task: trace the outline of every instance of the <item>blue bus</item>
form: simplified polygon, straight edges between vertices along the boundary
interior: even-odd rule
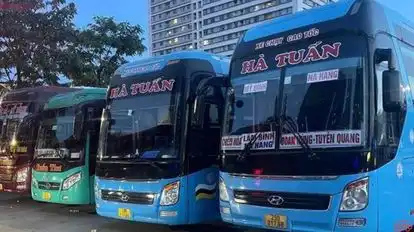
[[[220,210],[222,219],[235,225],[284,231],[400,231],[414,223],[414,104],[414,25],[396,13],[372,0],[343,0],[325,6],[272,20],[249,30],[242,36],[232,57],[229,75],[231,87],[227,91],[220,157]]]
[[[96,175],[95,191],[97,213],[102,216],[149,223],[165,224],[173,227],[203,223],[220,220],[218,193],[218,178],[219,172],[217,154],[219,153],[221,137],[221,125],[224,113],[224,94],[228,85],[229,58],[198,51],[186,51],[141,60],[120,66],[111,79],[107,99],[107,104],[103,112]]]

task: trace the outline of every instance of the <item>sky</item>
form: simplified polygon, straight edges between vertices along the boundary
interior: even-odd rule
[[[115,4],[115,0],[71,0],[68,2],[74,2],[77,7],[77,15],[75,19],[75,24],[79,27],[85,27],[92,22],[94,16],[112,16],[116,21],[120,22],[124,21],[129,22],[132,24],[139,24],[144,30],[145,46],[149,48],[148,37],[148,0],[119,0],[120,4]],[[397,11],[409,19],[414,22],[414,14],[412,13],[414,8],[414,0],[378,0],[378,1]],[[129,60],[134,60],[139,59],[139,57],[133,57]],[[142,56],[148,56],[148,50]]]

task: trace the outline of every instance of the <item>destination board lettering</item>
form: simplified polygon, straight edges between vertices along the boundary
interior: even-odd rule
[[[310,147],[326,148],[333,147],[360,146],[362,143],[362,132],[359,130],[350,130],[348,131],[330,131],[314,132],[300,133],[300,134],[306,144],[307,143]],[[280,145],[280,149],[294,149],[302,147],[299,142],[293,134],[285,134],[281,136]]]
[[[110,91],[110,97],[111,99],[120,98],[126,97],[130,95],[133,96],[140,94],[156,93],[165,92],[171,92],[173,89],[175,81],[174,79],[168,79],[170,80],[159,78],[158,78],[151,81],[144,82],[131,84],[128,89],[125,83],[121,85],[123,86],[114,88],[113,87]]]
[[[333,69],[335,70],[330,70],[319,72],[308,73],[307,78],[307,83],[312,83],[323,82],[327,81],[338,80],[339,76],[339,69]]]
[[[247,144],[256,136],[256,133],[248,133],[250,134],[246,134],[231,136],[224,136],[222,139],[221,146],[223,150],[242,150],[245,146]],[[258,135],[256,142],[254,143],[252,149],[255,150],[265,150],[274,149],[275,147],[275,132],[273,131],[270,131],[266,132],[261,132]]]

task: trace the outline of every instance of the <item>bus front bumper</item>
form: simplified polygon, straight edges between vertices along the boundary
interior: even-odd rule
[[[354,232],[371,231],[377,231],[376,205],[369,205],[363,210],[352,212],[340,212],[339,208],[342,200],[342,190],[352,178],[340,178],[335,180],[313,181],[291,180],[269,180],[249,178],[244,178],[231,176],[226,173],[220,173],[223,179],[229,196],[229,201],[224,201],[220,200],[220,212],[223,221],[237,226],[284,231],[319,232],[341,232],[350,231]],[[258,194],[261,192],[286,193],[323,194],[330,194],[330,200],[327,208],[322,210],[298,209],[293,209],[263,206],[267,204],[268,198],[267,196],[260,200],[254,200],[256,205],[250,204],[239,199],[235,199],[234,190],[250,191]],[[371,200],[376,196],[371,196]]]
[[[85,178],[81,169],[76,168],[76,170],[70,170],[66,172],[58,173],[43,172],[39,172],[33,171],[32,184],[31,190],[32,198],[36,201],[72,205],[84,205],[91,204],[91,187],[89,177]],[[79,181],[78,181],[69,188],[64,190],[63,187],[63,183],[66,179],[79,172],[81,172],[82,176]]]
[[[151,182],[141,182],[109,180],[96,178],[95,194],[96,210],[98,215],[106,217],[139,222],[155,224],[161,224],[173,226],[176,225],[185,225],[187,222],[187,215],[185,204],[184,197],[180,197],[177,203],[170,206],[160,206],[160,197],[164,186],[179,180],[179,178],[169,179]],[[141,195],[140,199],[136,197],[131,196],[127,203],[122,202],[121,197],[118,199],[114,199],[118,192],[128,192],[128,194],[137,194]],[[102,194],[104,191],[108,194],[114,193],[114,198]],[[183,196],[183,188],[180,186],[180,196]]]

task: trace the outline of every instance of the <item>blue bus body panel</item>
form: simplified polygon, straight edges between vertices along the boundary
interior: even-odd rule
[[[351,8],[356,1],[357,0],[343,0],[336,3],[333,3],[326,5],[310,10],[298,12],[294,14],[288,15],[278,18],[272,20],[268,22],[263,23],[255,27],[250,29],[244,34],[243,38],[243,42],[248,42],[282,32],[292,30],[301,27],[307,26],[318,23],[326,21],[333,20],[345,16]]]
[[[177,225],[192,224],[209,221],[220,220],[218,201],[217,186],[218,170],[215,168],[210,168],[187,176],[170,179],[164,179],[152,182],[124,181],[107,180],[96,177],[96,188],[99,190],[108,190],[147,193],[152,193],[156,195],[152,205],[128,204],[102,200],[99,194],[96,194],[96,209],[98,214],[102,216],[120,219],[118,216],[118,208],[126,208],[132,210],[132,221],[136,221],[150,223],[172,225]],[[175,205],[169,206],[160,206],[160,200],[163,188],[168,184],[175,182],[180,180],[180,193],[179,200]],[[213,194],[207,195],[196,194],[197,190],[200,186],[214,189]],[[176,216],[161,216],[161,211],[176,212]]]
[[[401,44],[399,31],[395,29],[397,25],[409,31],[414,34],[414,24],[394,11],[384,7],[383,11],[387,17],[389,33],[395,36],[393,40],[397,60],[399,64],[403,87],[410,90],[405,92],[407,110],[399,145],[395,158],[377,170],[361,174],[349,175],[344,175],[332,180],[266,179],[244,178],[233,176],[222,171],[220,175],[226,185],[227,191],[230,198],[229,202],[220,201],[220,208],[223,221],[247,227],[265,228],[264,223],[264,216],[267,214],[288,216],[288,231],[314,232],[319,231],[327,232],[333,231],[337,232],[348,231],[356,232],[363,231],[375,231],[379,232],[402,231],[409,225],[414,225],[414,114],[414,107],[412,103],[414,98],[414,82],[407,72],[408,67],[404,67]],[[325,211],[283,209],[235,203],[233,195],[233,189],[273,191],[274,192],[313,193],[328,194],[332,196],[329,208]],[[342,17],[349,11],[356,0],[345,0],[301,13],[284,17],[265,23],[246,32],[241,42],[248,42],[285,31],[309,25]],[[351,212],[339,212],[343,190],[348,184],[365,176],[369,178],[369,201],[367,207],[361,211]],[[366,218],[366,225],[360,228],[344,227],[339,226],[337,221],[342,218]],[[412,41],[404,39],[404,41],[414,45]]]
[[[217,74],[224,75],[228,75],[230,62],[230,59],[224,56],[216,55],[201,51],[182,51],[161,56],[147,58],[125,64],[119,67],[115,72],[116,76],[118,73],[122,77],[126,77],[141,74],[158,71],[165,67],[170,62],[178,60],[192,59],[196,59],[203,60],[210,62],[214,69]]]

